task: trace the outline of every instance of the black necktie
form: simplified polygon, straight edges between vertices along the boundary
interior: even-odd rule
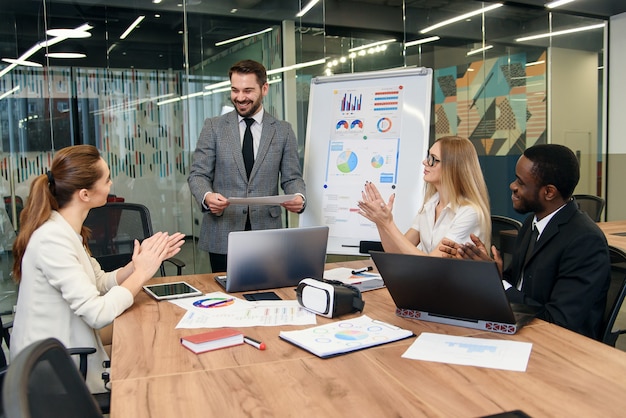
[[[254,162],[254,157],[253,138],[251,130],[251,126],[254,122],[254,119],[250,118],[244,118],[246,125],[245,133],[244,133],[242,149],[243,157],[247,175],[249,179],[251,173]]]
[[[527,248],[524,265],[528,262],[528,261],[534,249],[534,247],[538,237],[538,228],[533,223],[532,230],[532,231],[529,243]]]

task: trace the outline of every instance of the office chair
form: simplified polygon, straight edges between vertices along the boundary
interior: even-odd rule
[[[602,212],[605,206],[605,200],[602,198],[594,195],[582,194],[576,194],[578,195],[573,195],[579,207],[583,212],[587,213],[590,218],[596,222],[600,222]]]
[[[95,353],[96,349],[92,347],[78,347],[67,349],[68,354],[72,356],[78,356],[79,360],[79,365],[78,369],[84,380],[86,380],[88,364],[88,355]],[[109,413],[110,407],[110,392],[92,394],[96,401],[102,413]],[[7,349],[10,349],[10,329],[13,325],[13,321],[7,322],[3,322],[0,316],[0,324],[2,327],[2,338],[0,344],[3,340],[6,345]],[[1,392],[4,375],[8,366],[6,358],[3,350],[0,350],[0,390]],[[3,417],[2,412],[2,398],[0,395],[0,418]]]
[[[3,328],[3,337],[0,341],[0,391],[2,390],[6,373],[8,369],[8,364],[6,356],[4,347],[1,346],[3,341],[6,343],[8,350],[9,346],[9,341],[4,339],[4,330],[5,330],[2,319],[0,316],[0,324]],[[3,417],[3,403],[0,395],[0,417]],[[7,334],[8,334],[8,329],[6,330]]]
[[[13,204],[13,200],[11,196],[4,196],[5,209],[12,224],[13,222],[13,212],[12,208]],[[15,198],[15,202],[17,222],[17,226],[18,226],[17,230],[19,230],[19,223],[20,215],[24,207],[23,200],[21,197],[16,195]]]
[[[512,218],[496,215],[491,215],[491,224],[492,228],[491,237],[491,244],[496,246],[496,248],[500,251],[503,261],[503,270],[511,263],[512,255],[515,249],[515,245],[517,234],[522,227],[522,223]],[[502,234],[502,231],[509,231],[508,233]],[[510,231],[515,231],[514,233]]]
[[[48,338],[31,344],[18,354],[8,367],[2,392],[5,416],[9,418],[38,418],[57,417],[76,418],[102,417],[103,415],[72,360],[61,342],[53,338]]]
[[[611,280],[607,296],[607,303],[604,318],[604,323],[601,337],[601,341],[611,346],[615,347],[616,342],[619,335],[626,333],[626,330],[613,330],[613,328],[626,294],[626,252],[616,247],[609,246],[609,250],[611,266]]]
[[[91,209],[84,223],[91,231],[91,237],[89,241],[89,247],[94,257],[105,271],[112,271],[127,264],[132,259],[133,243],[136,238],[140,241],[153,235],[153,231],[149,209],[144,205],[132,203],[109,202],[103,206]],[[186,265],[181,259],[171,258],[165,261],[177,266],[177,275],[182,275],[182,268]],[[166,275],[164,264],[160,268],[161,277]]]

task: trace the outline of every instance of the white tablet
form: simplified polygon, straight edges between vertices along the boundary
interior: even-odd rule
[[[148,294],[158,300],[164,300],[204,295],[201,291],[183,281],[179,282],[150,285],[144,285],[143,288]]]

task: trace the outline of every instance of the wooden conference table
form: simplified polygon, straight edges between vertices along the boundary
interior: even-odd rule
[[[618,221],[602,222],[596,223],[604,233],[606,237],[609,244],[610,245],[620,248],[626,252],[626,220],[622,220]]]
[[[240,417],[334,417],[339,416],[392,417],[476,417],[519,409],[532,416],[622,416],[626,410],[626,353],[543,321],[536,319],[513,336],[396,317],[391,297],[385,288],[364,293],[365,307],[363,314],[411,330],[417,335],[424,332],[530,342],[533,346],[526,373],[403,359],[402,355],[413,342],[412,338],[323,360],[278,338],[279,331],[304,327],[289,326],[244,328],[245,334],[265,342],[268,348],[262,352],[246,344],[197,355],[182,347],[178,338],[203,331],[199,329],[174,329],[185,310],[168,302],[156,302],[142,291],[136,298],[134,306],[115,320],[112,353],[112,396],[111,417]],[[221,290],[211,275],[187,275],[184,280],[206,292]],[[295,299],[293,287],[275,290],[284,299]],[[356,267],[370,265],[370,260],[327,265]],[[154,283],[178,280],[179,276],[153,279]],[[317,316],[317,324],[323,324],[333,320]],[[344,315],[342,319],[357,315]]]

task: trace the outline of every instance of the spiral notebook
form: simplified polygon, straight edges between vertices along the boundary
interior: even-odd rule
[[[300,330],[280,332],[280,338],[304,349],[321,358],[327,358],[371,347],[389,343],[414,336],[413,332],[384,322],[372,319],[366,315],[358,317]]]

